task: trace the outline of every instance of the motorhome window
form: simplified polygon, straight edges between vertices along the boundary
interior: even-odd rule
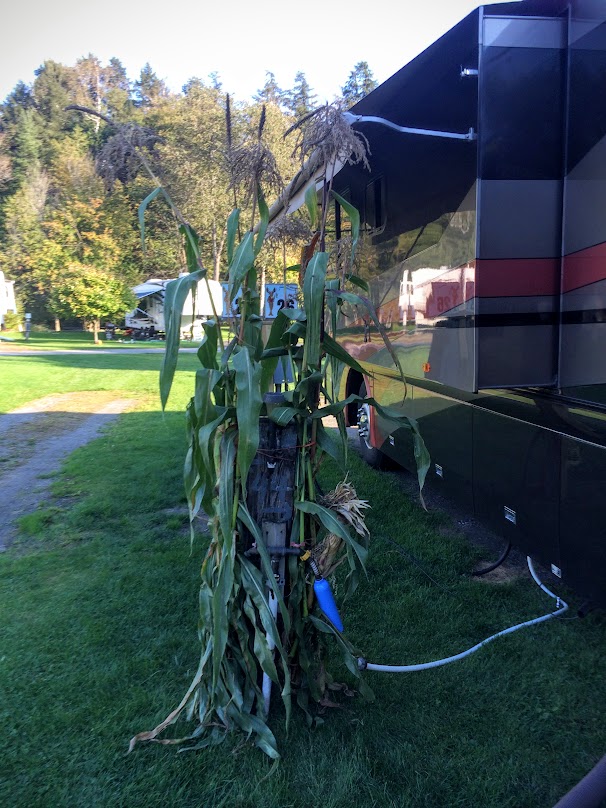
[[[386,222],[386,215],[384,181],[384,177],[379,177],[369,183],[366,187],[365,199],[364,222],[367,230],[376,233],[380,232],[384,229]]]
[[[373,246],[371,237],[366,236],[358,252],[358,274],[370,283],[370,296],[376,307],[383,306],[402,295],[402,283],[409,282],[416,286],[425,283],[431,289],[431,282],[451,270],[472,265],[475,257],[475,210],[470,204],[473,191],[464,201],[458,210],[442,214],[439,218],[422,227],[402,233],[398,238],[387,240]],[[473,296],[469,285],[459,292],[465,299]],[[443,277],[446,283],[453,279]],[[458,275],[456,282],[461,283]]]

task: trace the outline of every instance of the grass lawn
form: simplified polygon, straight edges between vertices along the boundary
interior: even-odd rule
[[[115,354],[0,358],[0,411],[7,411],[29,399],[56,392],[102,389],[140,397],[140,408],[121,417],[105,436],[72,454],[54,484],[54,498],[21,541],[0,557],[0,610],[2,625],[0,656],[0,804],[10,806],[147,806],[274,808],[350,808],[354,803],[371,806],[549,808],[606,752],[606,682],[604,659],[606,623],[599,612],[574,620],[578,601],[567,592],[572,619],[553,620],[500,639],[467,659],[442,668],[406,675],[366,673],[376,698],[373,703],[341,696],[341,708],[326,710],[323,724],[310,729],[295,708],[288,737],[280,704],[276,700],[271,719],[283,756],[275,769],[262,753],[237,735],[217,748],[181,754],[173,747],[143,746],[125,755],[131,735],[154,727],[180,701],[197,665],[197,589],[203,537],[190,550],[181,479],[184,438],[183,406],[192,390],[195,356],[185,355],[166,417],[159,415],[156,390],[159,356]],[[451,655],[510,625],[550,611],[555,606],[526,575],[498,585],[469,577],[479,555],[440,513],[427,514],[402,494],[396,475],[372,471],[352,455],[350,474],[359,491],[373,506],[367,518],[373,535],[367,577],[342,613],[348,636],[372,662],[414,663]],[[335,650],[330,667],[337,680],[352,681]],[[322,484],[327,489],[341,478],[335,467],[325,467]]]
[[[1,337],[7,337],[11,342],[0,340],[0,351],[38,350],[86,350],[97,351],[101,348],[122,351],[131,349],[154,348],[163,349],[165,343],[161,340],[141,341],[122,341],[119,333],[116,339],[106,341],[104,329],[99,334],[100,343],[94,344],[94,336],[92,332],[78,331],[55,332],[49,331],[33,331],[27,341],[23,332],[13,331],[3,331]],[[194,347],[199,343],[189,340],[181,340],[181,347]],[[230,330],[227,326],[222,329],[223,338],[228,341],[230,337]]]

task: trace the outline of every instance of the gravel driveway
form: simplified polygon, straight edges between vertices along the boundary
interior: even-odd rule
[[[6,550],[17,535],[17,520],[36,509],[43,501],[53,480],[52,476],[60,467],[62,461],[72,452],[100,435],[105,428],[123,412],[134,407],[137,402],[133,399],[117,399],[103,392],[94,393],[50,395],[0,416],[0,551]]]

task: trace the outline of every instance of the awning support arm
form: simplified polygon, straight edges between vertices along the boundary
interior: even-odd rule
[[[406,134],[414,134],[460,140],[473,141],[477,139],[477,134],[472,126],[467,133],[457,133],[434,130],[406,127],[400,126],[386,119],[380,117],[372,116],[355,115],[349,112],[344,112],[343,116],[348,124],[352,125],[356,123],[374,123],[386,126],[398,132]]]

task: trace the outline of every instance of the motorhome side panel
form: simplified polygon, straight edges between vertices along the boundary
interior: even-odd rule
[[[603,18],[606,11],[602,3],[602,19],[592,19],[585,15],[577,19],[573,14],[570,22],[568,80],[569,113],[567,118],[566,171],[564,186],[564,217],[562,281],[562,327],[560,361],[560,387],[570,394],[600,401],[605,399],[588,389],[577,391],[570,388],[600,385],[606,381],[606,223],[606,106],[602,103],[606,90],[606,23]]]
[[[347,167],[335,179],[335,187],[360,209],[365,229],[360,268],[408,381],[404,409],[417,419],[431,455],[430,480],[522,550],[554,569],[583,596],[606,606],[606,351],[602,350],[601,328],[606,328],[606,231],[600,211],[606,209],[606,113],[593,111],[606,88],[605,34],[602,7],[579,1],[493,5],[471,16],[354,108],[362,114],[387,117],[399,124],[453,131],[475,126],[480,135],[477,144],[396,135],[359,126],[371,144],[371,173]],[[391,357],[371,321],[352,308],[341,323],[340,337],[345,347],[378,374],[373,389],[378,399],[394,406],[404,394]],[[413,470],[409,434],[375,418],[375,445]]]
[[[476,316],[478,355],[477,388],[554,385],[557,369],[558,322],[557,317],[560,270],[562,184],[562,141],[564,125],[564,98],[566,18],[505,16],[482,16],[481,23],[478,136],[479,146],[478,232],[476,274]]]

